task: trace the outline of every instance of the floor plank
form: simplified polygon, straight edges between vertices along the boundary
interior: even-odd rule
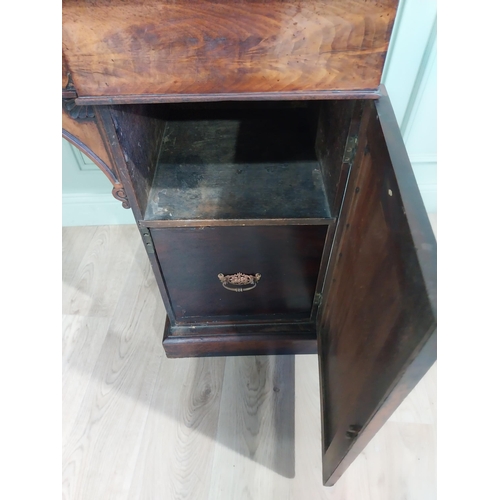
[[[82,352],[82,356],[94,356],[95,362],[73,363],[65,377],[66,387],[64,405],[66,409],[74,405],[75,399],[82,398],[75,417],[64,420],[63,437],[63,499],[126,498],[129,488],[150,406],[151,386],[155,383],[163,354],[158,348],[162,336],[156,336],[164,325],[165,315],[148,261],[141,256],[129,262],[123,289],[109,322],[105,338],[99,351],[90,349]],[[82,377],[89,379],[83,397],[78,390],[83,388]],[[96,276],[104,276],[107,270],[97,268]],[[63,346],[69,342],[68,336],[64,335]]]
[[[225,358],[208,358],[169,360],[164,357],[157,378],[151,402],[151,409],[149,413],[129,494],[128,499],[201,499],[206,498],[211,476],[224,371]]]
[[[67,259],[62,265],[75,268],[73,273],[63,272],[63,313],[92,316],[111,317],[128,273],[128,270],[140,243],[137,237],[137,227],[129,225],[124,226],[100,226],[93,232],[88,232],[89,239],[86,244],[81,245],[88,248],[83,256],[79,251],[75,257],[81,256],[78,263],[74,263],[71,259]],[[65,234],[72,234],[68,227]]]
[[[227,357],[215,456],[212,481],[209,499],[289,498],[290,481],[295,475],[294,435],[295,429],[294,401],[295,389],[295,358],[291,356],[256,356],[252,357]]]

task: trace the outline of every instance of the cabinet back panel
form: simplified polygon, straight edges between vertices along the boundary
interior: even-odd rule
[[[96,0],[91,3],[81,0],[64,0],[63,5],[63,55],[79,96],[110,96],[152,94],[238,93],[376,89],[379,84],[397,7],[398,0],[254,0],[227,2],[208,0],[154,0],[146,2],[109,0]]]
[[[238,316],[237,320],[241,322],[274,317],[281,320],[309,319],[327,230],[326,226],[299,226],[271,227],[255,226],[151,229],[151,233],[163,274],[173,305],[176,320],[201,319],[216,321],[231,316]],[[219,281],[218,274],[234,274],[239,272],[249,274],[261,273],[261,279],[253,290],[240,293],[226,290]]]

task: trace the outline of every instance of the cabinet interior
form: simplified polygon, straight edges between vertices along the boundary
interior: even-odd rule
[[[225,102],[114,106],[112,113],[142,217],[146,221],[204,220],[299,219],[319,219],[327,221],[337,216],[337,193],[343,156],[351,120],[356,112],[356,101],[304,101],[268,102]]]

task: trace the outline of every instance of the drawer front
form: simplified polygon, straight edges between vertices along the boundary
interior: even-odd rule
[[[78,1],[63,1],[63,55],[79,96],[111,96],[157,94],[244,93],[341,90],[345,91],[374,89],[378,87],[396,12],[397,0],[307,0],[252,0],[233,2],[198,0],[131,2],[97,0],[92,2]]]
[[[312,226],[255,226],[188,228],[171,228],[151,229],[151,234],[174,311],[176,321],[216,321],[289,320],[308,319],[310,316],[327,229],[326,225]],[[227,277],[239,273],[251,276],[261,275],[257,282],[237,283],[238,278],[228,279]],[[221,280],[220,274],[227,278],[225,288]],[[230,290],[238,288],[251,289],[243,292]]]

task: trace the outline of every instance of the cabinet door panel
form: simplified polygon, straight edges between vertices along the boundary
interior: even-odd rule
[[[367,102],[363,113],[358,140],[358,150],[353,164],[331,256],[331,264],[325,283],[323,303],[318,318],[318,332],[322,402],[323,446],[323,472],[325,484],[332,486],[434,362],[436,353],[436,242],[413,173],[389,99],[382,88],[382,97],[376,102]]]

